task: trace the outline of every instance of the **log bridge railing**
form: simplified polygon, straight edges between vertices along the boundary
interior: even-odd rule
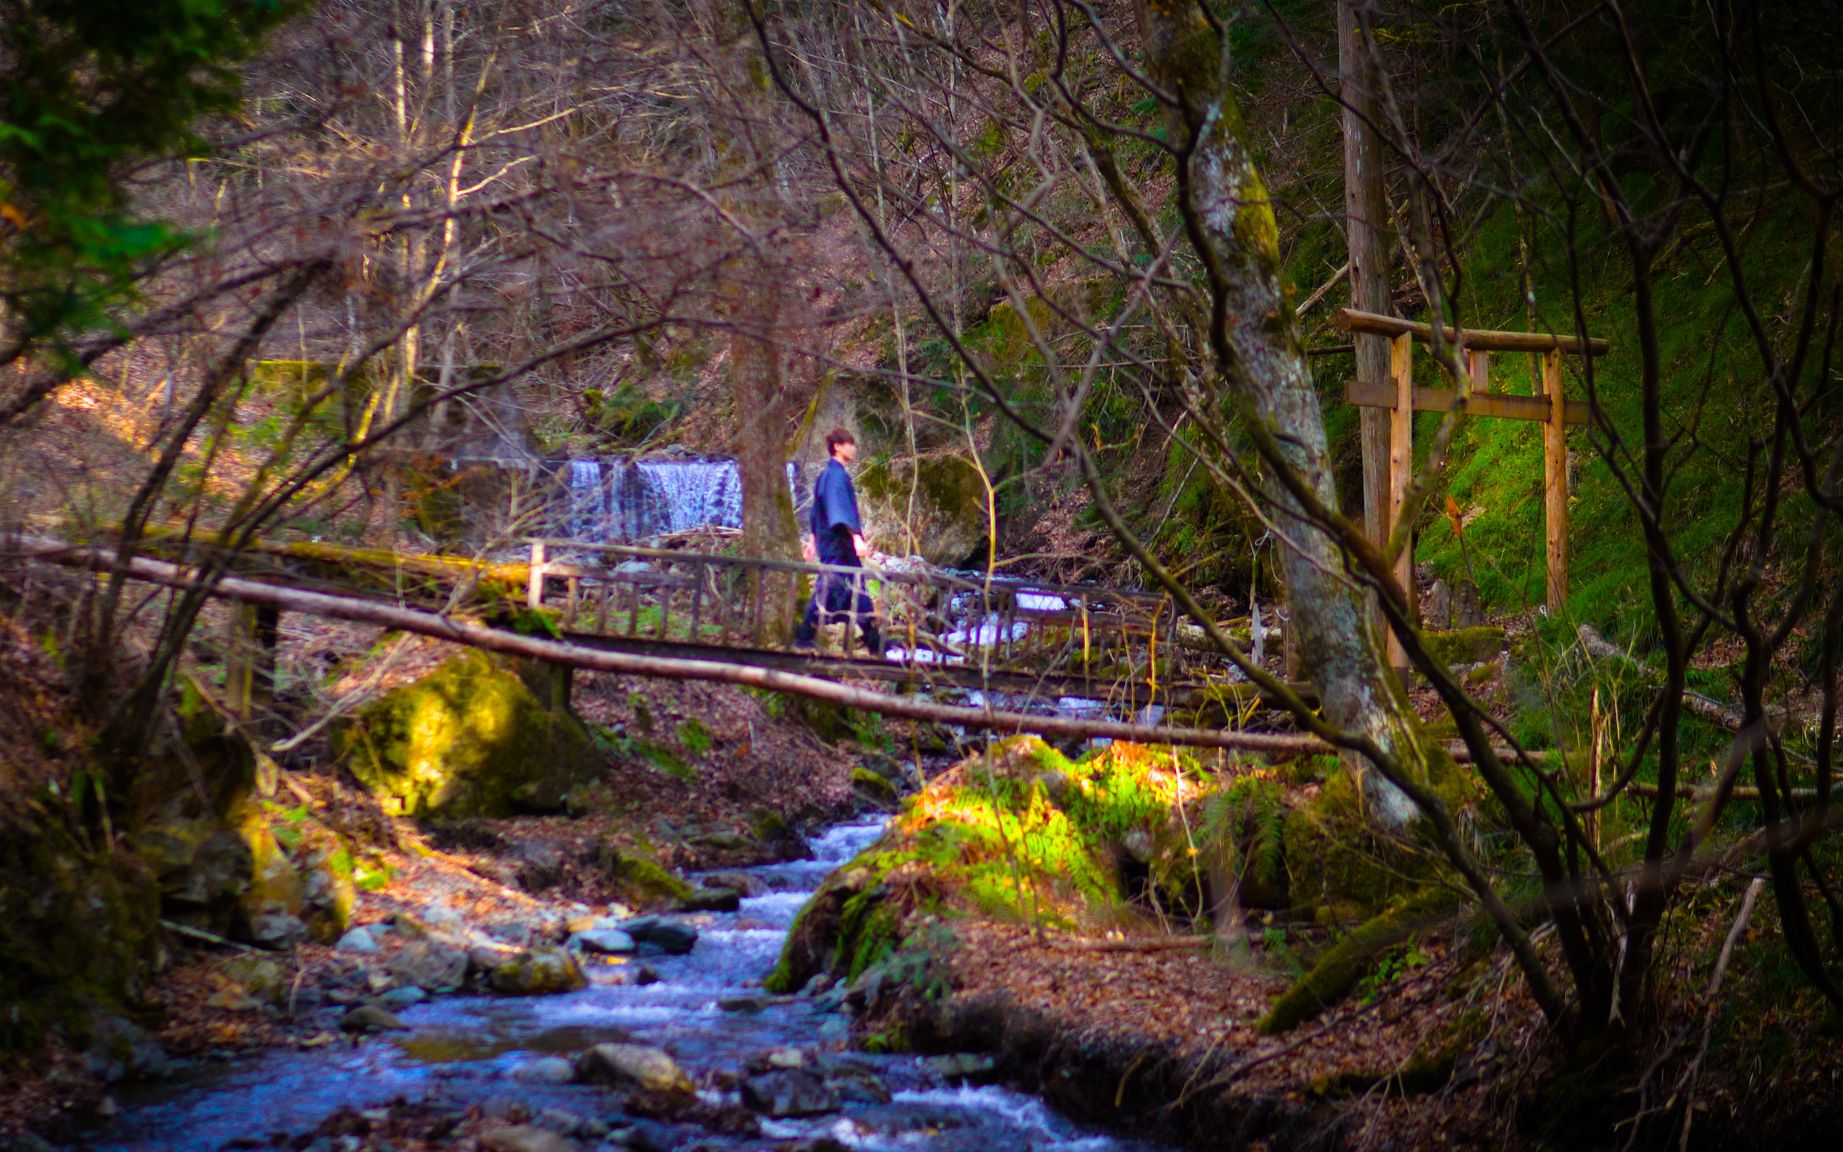
[[[1123,690],[1148,703],[1182,677],[1190,657],[1177,641],[1177,610],[1169,597],[1154,593],[936,570],[874,569],[544,538],[531,540],[526,607],[547,612],[565,633],[611,646],[691,654],[721,647],[733,658],[769,666],[802,665],[887,679],[1110,698]],[[872,593],[886,647],[902,650],[897,660],[855,656],[857,628],[848,614],[838,629],[837,652],[794,653],[787,622],[803,608],[815,582],[827,577]]]
[[[1389,507],[1383,534],[1385,542],[1399,523],[1413,471],[1413,412],[1448,412],[1462,407],[1466,415],[1532,421],[1544,425],[1544,491],[1547,607],[1552,614],[1561,611],[1567,594],[1567,517],[1568,491],[1566,427],[1590,422],[1590,405],[1565,399],[1562,365],[1563,355],[1604,356],[1611,348],[1604,339],[1531,332],[1443,329],[1439,341],[1458,349],[1469,386],[1465,391],[1414,386],[1412,374],[1413,344],[1434,344],[1436,335],[1428,324],[1346,308],[1337,313],[1336,326],[1358,339],[1384,338],[1390,341],[1390,377],[1388,381],[1352,380],[1345,397],[1350,404],[1390,410]],[[1541,392],[1527,396],[1492,392],[1488,358],[1492,352],[1532,353],[1541,355]],[[1396,576],[1414,606],[1411,542],[1396,559]],[[1389,636],[1389,659],[1399,668],[1407,663],[1397,640]]]
[[[148,553],[182,564],[216,563],[240,578],[285,588],[442,613],[478,616],[531,634],[540,629],[575,647],[656,659],[721,662],[784,674],[982,691],[1021,701],[1073,696],[1104,702],[1112,713],[1137,713],[1150,703],[1207,715],[1239,715],[1261,699],[1253,685],[1223,673],[1222,661],[1163,594],[931,569],[859,569],[686,550],[668,550],[550,538],[528,540],[530,563],[404,553],[302,541],[257,543],[229,554],[215,538],[157,535],[142,543]],[[867,588],[877,606],[880,626],[897,659],[875,659],[858,653],[850,622],[821,635],[822,652],[793,651],[789,623],[803,607],[813,581],[826,574]],[[234,704],[244,714],[263,708],[271,691],[278,623],[275,606],[244,601],[235,611],[228,652]],[[552,695],[566,702],[571,687],[568,669],[560,664]],[[517,625],[512,618],[521,607],[534,618]]]

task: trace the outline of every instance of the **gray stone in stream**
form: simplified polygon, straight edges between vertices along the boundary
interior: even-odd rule
[[[635,1087],[665,1096],[688,1096],[695,1091],[692,1083],[679,1065],[662,1049],[638,1045],[607,1043],[591,1047],[577,1058],[575,1069],[578,1077],[584,1081],[620,1087]]]
[[[997,1067],[995,1059],[990,1054],[972,1053],[955,1053],[931,1057],[925,1061],[926,1066],[935,1074],[950,1081],[991,1079],[995,1076]]]
[[[620,1144],[636,1152],[674,1152],[685,1147],[698,1137],[700,1130],[691,1126],[673,1124],[647,1119],[640,1119],[617,1135]]]
[[[392,1013],[376,1005],[362,1005],[348,1012],[340,1021],[340,1030],[350,1033],[369,1033],[406,1030],[406,1026]]]
[[[745,1106],[774,1118],[782,1118],[817,1115],[838,1111],[841,1106],[840,1095],[818,1073],[802,1069],[782,1069],[754,1075],[743,1081],[740,1097]]]
[[[710,888],[725,888],[737,890],[744,897],[760,895],[768,888],[766,882],[750,873],[741,871],[705,872],[701,881]]]
[[[603,955],[624,955],[633,953],[638,946],[632,935],[617,929],[593,929],[577,933],[572,942],[583,951]]]
[[[582,1152],[579,1144],[549,1129],[526,1125],[494,1129],[482,1134],[479,1141],[480,1152]]]
[[[352,928],[339,938],[336,947],[339,952],[356,955],[377,955],[380,951],[380,946],[372,932],[365,928]]]
[[[678,909],[683,912],[734,912],[740,908],[741,893],[733,888],[719,887],[697,888],[689,895],[679,902]]]
[[[380,997],[379,1003],[388,1010],[397,1011],[416,1005],[428,999],[428,993],[418,986],[410,985],[389,990]]]
[[[748,1014],[760,1013],[767,1008],[770,1002],[765,996],[745,996],[720,998],[717,1003],[719,1009],[724,1012]]]
[[[643,963],[630,963],[619,966],[611,970],[607,982],[614,986],[629,986],[638,987],[651,985],[661,982],[662,978],[656,970]]]
[[[278,951],[288,950],[307,940],[308,930],[304,922],[297,917],[283,913],[269,913],[251,918],[250,935],[251,942],[262,948]]]
[[[692,950],[698,938],[696,929],[678,921],[658,916],[644,916],[622,922],[618,927],[636,941],[641,955],[659,954],[683,954]]]
[[[410,941],[388,964],[390,972],[399,982],[432,991],[456,989],[463,985],[469,966],[468,952],[429,939]]]
[[[533,1060],[519,1066],[511,1072],[512,1079],[527,1083],[564,1084],[573,1082],[575,1078],[574,1067],[567,1058],[552,1056]]]
[[[564,1136],[582,1139],[598,1139],[607,1135],[610,1127],[599,1120],[581,1116],[560,1108],[546,1108],[531,1123],[558,1133]]]
[[[820,1057],[818,1070],[845,1101],[880,1104],[889,1103],[892,1094],[874,1071],[848,1059],[836,1057]]]

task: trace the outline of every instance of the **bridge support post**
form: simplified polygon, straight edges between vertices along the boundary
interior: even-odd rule
[[[544,590],[544,578],[546,562],[546,543],[541,540],[536,540],[531,543],[527,596],[527,607],[534,612],[541,607]]]
[[[275,679],[275,657],[279,634],[280,610],[274,606],[239,603],[232,608],[232,631],[226,657],[226,685],[231,708],[241,719],[250,719],[273,702]]]

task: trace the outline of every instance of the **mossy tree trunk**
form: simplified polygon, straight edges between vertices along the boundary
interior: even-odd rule
[[[1417,780],[1433,778],[1437,753],[1425,739],[1405,694],[1386,664],[1380,637],[1368,624],[1346,568],[1343,548],[1323,520],[1339,507],[1322,417],[1292,305],[1283,293],[1277,224],[1265,186],[1242,136],[1242,120],[1227,83],[1226,58],[1218,32],[1192,0],[1141,0],[1138,9],[1152,77],[1173,96],[1181,206],[1190,243],[1204,264],[1212,306],[1208,332],[1215,371],[1260,446],[1284,543],[1279,552],[1300,658],[1319,691],[1326,719],[1348,732],[1362,735]],[[1415,819],[1416,807],[1402,790],[1349,755],[1345,763],[1359,778],[1373,817],[1386,828],[1403,830]]]

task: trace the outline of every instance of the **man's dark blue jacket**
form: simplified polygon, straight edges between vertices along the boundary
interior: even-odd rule
[[[852,539],[853,535],[862,533],[855,491],[848,472],[837,459],[828,460],[815,483],[810,522],[819,561],[823,563],[856,566],[860,563]]]

